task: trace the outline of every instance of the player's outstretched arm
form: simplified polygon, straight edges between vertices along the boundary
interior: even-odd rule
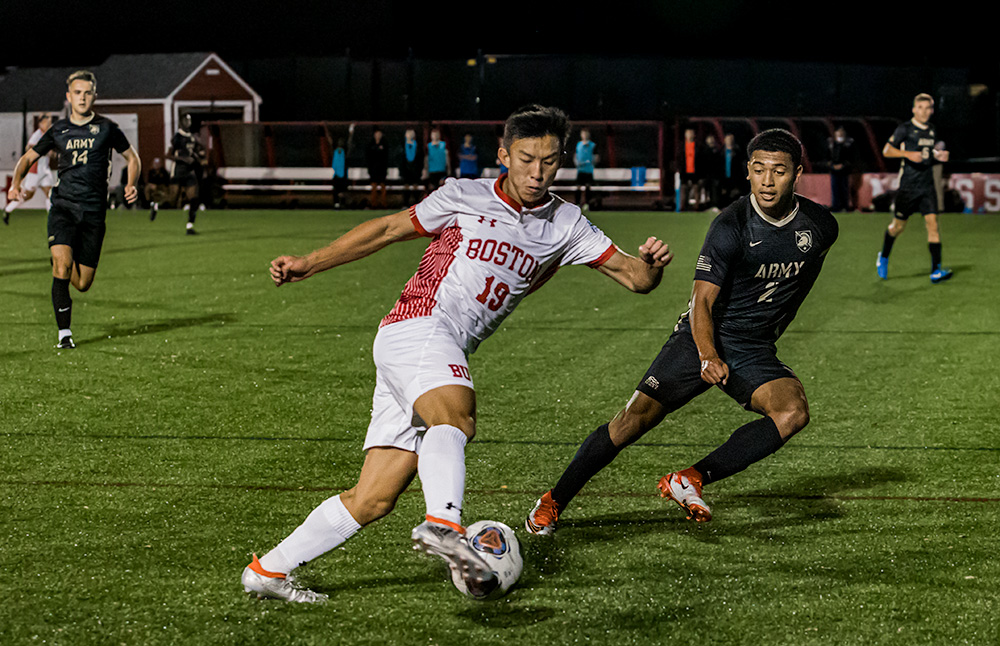
[[[13,173],[12,182],[7,194],[8,201],[20,200],[22,196],[21,182],[26,173],[27,169],[39,159],[40,155],[32,149],[29,149],[19,160],[15,166]]]
[[[720,290],[719,286],[704,280],[695,280],[691,300],[690,320],[693,338],[698,349],[701,362],[701,378],[709,384],[727,384],[729,372],[728,365],[719,357],[714,340],[714,321],[712,317],[712,308]]]
[[[281,256],[271,261],[270,274],[277,287],[288,282],[298,282],[322,271],[363,258],[395,242],[414,239],[420,237],[413,224],[408,210],[364,222],[323,248],[317,250],[305,256]]]
[[[663,269],[673,258],[673,254],[666,243],[651,235],[644,244],[639,246],[639,257],[635,257],[618,250],[599,268],[601,272],[618,282],[633,292],[642,293],[647,293],[653,290],[659,283],[662,277]]]

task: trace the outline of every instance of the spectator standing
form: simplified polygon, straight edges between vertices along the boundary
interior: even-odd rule
[[[830,158],[831,198],[831,211],[836,212],[855,209],[851,202],[850,180],[856,166],[856,156],[853,138],[849,137],[841,125],[835,129],[833,137],[828,138],[828,146]]]
[[[404,186],[404,205],[414,204],[421,197],[423,189],[421,182],[423,170],[423,161],[419,156],[419,143],[416,139],[415,129],[406,129],[405,134],[402,163],[400,167],[400,173]]]
[[[460,149],[459,160],[459,178],[478,179],[480,174],[478,159],[478,153],[471,134],[467,132],[464,136],[464,141]]]
[[[577,188],[575,198],[578,205],[585,210],[589,209],[590,189],[594,181],[594,168],[600,157],[596,153],[596,143],[592,141],[589,129],[583,128],[580,132],[580,140],[576,144],[574,160],[577,170]]]
[[[718,208],[724,208],[749,191],[746,178],[747,174],[747,160],[744,152],[736,143],[735,136],[731,133],[726,133],[724,137],[721,155],[722,170],[721,175]]]
[[[704,155],[699,153],[701,149],[696,140],[696,132],[692,127],[684,130],[684,139],[681,150],[680,171],[680,203],[677,210],[690,210],[693,201],[694,210],[700,210],[701,204],[701,195],[703,188],[703,175],[699,166],[698,161],[704,162]]]
[[[369,142],[366,152],[367,169],[371,183],[369,202],[369,208],[387,208],[387,196],[386,181],[388,170],[388,148],[384,140],[382,129],[376,128],[373,133],[373,139]]]
[[[347,161],[347,156],[353,140],[354,126],[353,122],[348,129],[348,138],[346,142],[343,137],[338,138],[336,146],[333,151],[331,164],[333,173],[332,178],[332,198],[334,209],[340,209],[349,184]]]
[[[428,178],[428,190],[432,191],[444,183],[445,178],[451,175],[451,162],[445,142],[441,140],[441,135],[439,129],[433,129],[430,134],[431,140],[427,145],[427,151],[425,157],[425,167]]]
[[[708,134],[704,141],[704,145],[700,151],[701,159],[695,164],[704,171],[704,189],[707,196],[706,204],[710,206],[717,212],[720,207],[720,194],[724,163],[723,152],[714,135]]]

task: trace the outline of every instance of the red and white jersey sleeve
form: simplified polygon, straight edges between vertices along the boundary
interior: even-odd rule
[[[29,173],[36,173],[43,174],[49,171],[49,161],[47,155],[42,155],[29,170]],[[29,148],[34,147],[41,139],[44,134],[41,129],[36,129],[31,136],[28,141]]]
[[[423,316],[445,317],[470,353],[499,326],[525,296],[550,278],[559,267],[572,264],[602,265],[617,249],[604,233],[585,218],[578,207],[553,196],[547,203],[533,209],[524,209],[503,192],[501,179],[451,179],[411,209],[411,218],[418,232],[432,238],[414,276],[407,283],[394,308],[382,321],[383,326],[402,320]]]

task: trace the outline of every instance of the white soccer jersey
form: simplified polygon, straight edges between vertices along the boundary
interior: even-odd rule
[[[501,191],[503,177],[497,180],[483,179],[451,179],[410,210],[410,216],[418,233],[433,237],[414,275],[407,283],[394,308],[382,321],[381,326],[407,319],[424,316],[445,316],[462,340],[466,352],[472,353],[483,340],[493,333],[523,298],[550,278],[560,266],[581,264],[598,267],[614,254],[616,247],[604,233],[585,218],[578,207],[554,196],[542,206],[527,210]]]
[[[40,176],[50,172],[50,165],[48,155],[42,155],[29,170],[29,173],[36,173]],[[36,129],[28,140],[28,146],[32,147],[38,143],[44,134],[41,129]]]

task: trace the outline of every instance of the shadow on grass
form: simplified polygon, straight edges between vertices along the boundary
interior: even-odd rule
[[[530,607],[517,605],[516,599],[511,599],[506,603],[491,602],[477,603],[473,606],[456,614],[458,616],[480,626],[488,628],[501,629],[532,625],[551,619],[555,614],[555,610],[548,607]],[[516,590],[512,590],[512,594],[516,594]]]
[[[111,340],[117,338],[166,332],[183,328],[203,326],[215,323],[230,323],[239,320],[235,315],[227,313],[217,313],[208,315],[177,318],[139,325],[119,325],[107,326],[100,335],[80,340],[83,343],[94,344]]]
[[[535,568],[542,575],[559,572],[562,551],[578,543],[597,541],[610,542],[641,539],[644,534],[665,532],[683,533],[702,543],[712,544],[731,536],[770,538],[775,530],[819,524],[838,519],[846,515],[840,496],[860,495],[883,484],[904,482],[910,479],[906,472],[898,469],[882,468],[799,479],[776,489],[762,489],[745,493],[721,494],[713,501],[711,488],[706,491],[707,502],[714,508],[714,521],[698,524],[686,519],[684,511],[674,503],[664,500],[662,509],[630,509],[621,513],[561,520],[557,540],[533,540],[529,542]]]

